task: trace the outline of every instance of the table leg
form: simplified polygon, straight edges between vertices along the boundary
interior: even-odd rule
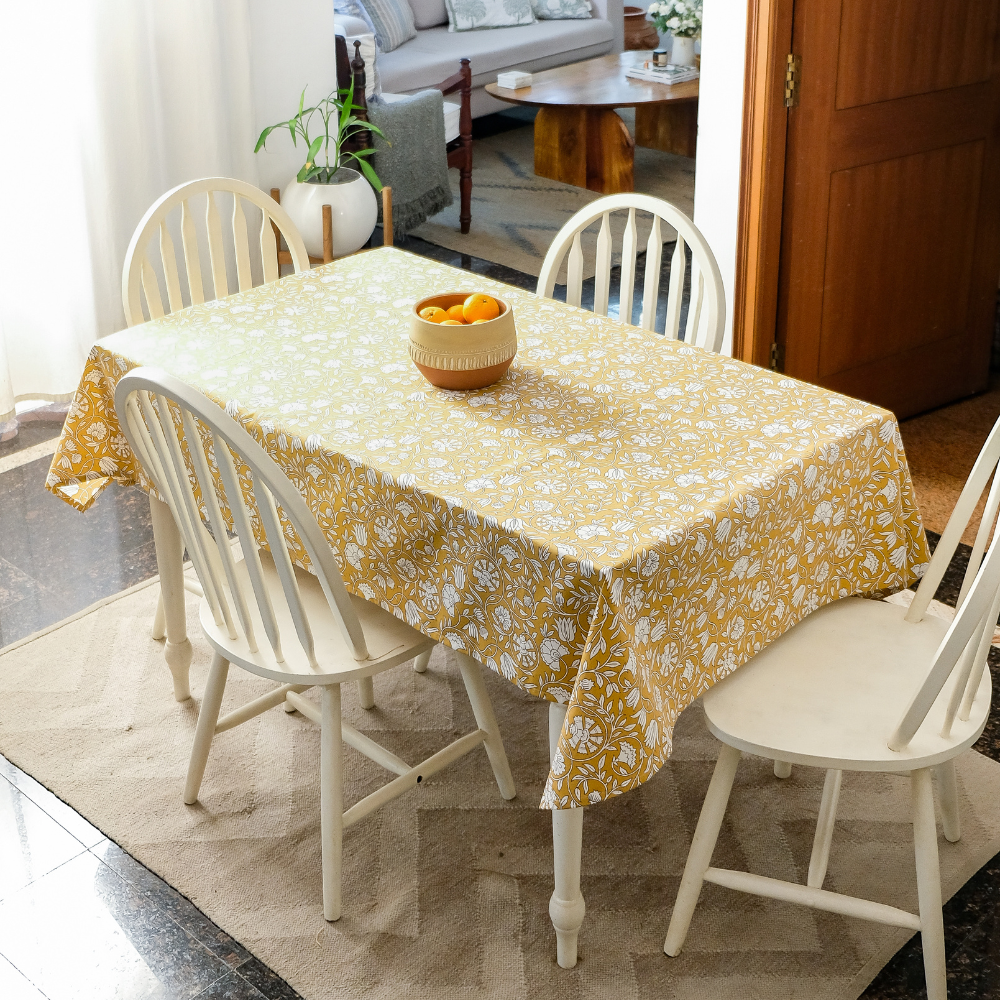
[[[585,904],[580,887],[582,852],[583,808],[552,810],[554,865],[554,890],[549,902],[549,913],[557,938],[557,962],[561,968],[573,968],[577,961],[578,934],[585,916]],[[549,729],[550,759],[555,751],[567,711],[567,705],[549,703]]]
[[[603,194],[610,194],[630,192],[634,191],[634,151],[635,145],[627,126],[618,114],[611,109],[588,109],[587,120],[587,189]]]
[[[636,106],[636,145],[694,158],[696,154],[698,101],[686,101],[668,104],[651,104]]]
[[[625,123],[612,109],[569,106],[546,106],[539,109],[534,126],[534,167],[536,175],[606,194],[633,191],[634,143]]]
[[[168,506],[160,500],[150,496],[150,507],[166,632],[165,659],[172,675],[175,699],[180,702],[190,698],[189,671],[193,650],[187,635],[183,567],[183,547],[179,531]]]

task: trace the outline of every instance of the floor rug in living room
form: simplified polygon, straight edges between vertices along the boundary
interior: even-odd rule
[[[511,267],[527,274],[538,275],[547,249],[560,228],[576,211],[602,196],[594,192],[534,175],[533,126],[527,125],[475,141],[470,233],[462,235],[459,228],[459,171],[449,170],[455,204],[427,221],[411,234],[432,243]],[[690,217],[693,213],[694,185],[694,159],[636,146],[634,180],[635,192],[653,195],[675,205]],[[593,275],[596,228],[584,242],[585,278]],[[639,215],[637,226],[640,250],[644,250],[650,225]],[[624,224],[622,220],[613,227],[614,245],[618,249]],[[635,117],[628,108],[620,111],[631,128]],[[664,242],[676,238],[673,230],[664,226]]]
[[[318,762],[318,730],[305,719],[277,709],[218,737],[210,758],[199,805],[183,806],[181,792],[209,655],[191,598],[194,701],[175,703],[161,645],[148,637],[158,592],[153,580],[0,652],[0,750],[187,897],[308,999],[409,997],[442,1000],[621,997],[690,1000],[735,996],[748,1000],[854,1000],[909,932],[706,887],[683,955],[671,960],[661,952],[670,910],[717,749],[694,706],[680,718],[672,760],[642,789],[586,811],[583,881],[587,910],[577,968],[559,969],[547,907],[552,885],[551,818],[537,807],[546,770],[546,707],[489,672],[487,679],[518,786],[518,798],[507,804],[498,795],[485,754],[472,754],[355,826],[346,834],[344,917],[329,926],[321,916]],[[845,776],[827,887],[915,910],[916,892],[907,780],[881,775]],[[823,775],[798,767],[786,782],[774,779],[769,762],[746,758],[740,769],[715,862],[804,882]],[[351,687],[345,687],[345,716],[405,759],[425,756],[474,725],[452,654],[438,646],[426,675],[401,668],[375,678],[377,710],[363,712]],[[963,836],[958,844],[939,843],[946,899],[1000,849],[1000,766],[974,752],[959,759]],[[379,768],[347,747],[345,795],[351,803],[387,779]],[[233,668],[223,711],[260,693],[268,683]]]

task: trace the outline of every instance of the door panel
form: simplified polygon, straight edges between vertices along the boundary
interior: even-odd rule
[[[992,41],[996,30],[997,11],[993,0],[947,3],[906,0],[844,0],[841,16],[836,107],[846,108],[985,81],[991,74]]]
[[[785,348],[785,372],[889,407],[904,417],[985,388],[1000,265],[1000,72],[997,41],[999,0],[794,0],[793,51],[801,57],[800,103],[788,112],[777,337]]]
[[[960,335],[966,327],[976,213],[980,197],[984,141],[980,141],[837,171],[831,175],[830,206],[819,372],[821,378],[919,346]],[[909,277],[905,285],[894,279],[900,271]],[[866,274],[867,281],[856,281],[858,269]],[[938,246],[950,248],[947,252],[935,252]]]

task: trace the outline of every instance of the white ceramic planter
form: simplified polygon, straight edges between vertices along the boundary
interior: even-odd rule
[[[695,65],[695,39],[690,37],[681,37],[673,36],[670,61],[672,65],[687,66],[691,66]]]
[[[342,166],[336,175],[334,183],[326,184],[291,182],[282,193],[281,204],[297,227],[309,254],[318,258],[323,258],[322,205],[330,204],[332,212],[333,254],[335,258],[353,253],[366,243],[375,228],[378,211],[376,196],[370,184],[359,172]]]

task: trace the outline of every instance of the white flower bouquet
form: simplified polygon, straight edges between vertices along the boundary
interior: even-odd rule
[[[701,36],[703,0],[657,0],[649,6],[648,11],[657,29],[661,34],[669,30],[674,37],[696,38]]]

